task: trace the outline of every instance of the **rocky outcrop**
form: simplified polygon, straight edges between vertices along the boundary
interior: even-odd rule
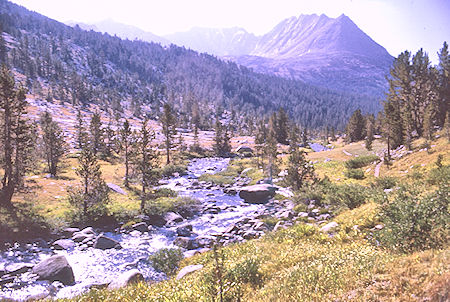
[[[241,188],[240,193],[239,191],[239,196],[247,202],[250,203],[264,203],[268,201],[269,199],[275,195],[276,189],[277,188],[272,185],[268,184],[257,184],[259,185],[254,185]]]
[[[108,289],[116,289],[124,287],[134,283],[144,281],[144,277],[143,276],[137,269],[134,269],[123,273],[116,278],[109,284]]]
[[[69,285],[74,284],[75,280],[72,268],[65,257],[61,255],[56,255],[42,261],[33,267],[32,272],[37,275],[38,275],[41,280],[55,281],[59,281],[65,285]]]

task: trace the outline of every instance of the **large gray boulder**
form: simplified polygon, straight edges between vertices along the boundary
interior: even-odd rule
[[[117,241],[102,234],[100,234],[95,240],[94,244],[94,248],[105,250],[107,249],[116,248],[120,249],[121,247],[120,243]]]
[[[119,276],[116,278],[109,284],[108,289],[116,289],[124,287],[133,283],[138,283],[136,282],[144,281],[144,277],[143,276],[137,269],[134,269],[123,273]]]
[[[65,257],[61,255],[55,255],[42,261],[33,267],[32,272],[37,275],[38,275],[41,280],[55,281],[59,281],[65,285],[72,285],[75,281],[73,272],[72,268]]]
[[[277,189],[277,188],[270,184],[256,184],[258,185],[254,185],[241,188],[240,192],[239,193],[240,198],[244,199],[246,202],[250,203],[254,203],[258,204],[267,202],[270,198],[274,196]]]

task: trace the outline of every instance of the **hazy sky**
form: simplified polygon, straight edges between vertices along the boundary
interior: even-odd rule
[[[358,26],[378,43],[385,47],[391,55],[396,56],[403,50],[417,51],[421,47],[428,52],[434,64],[438,62],[436,53],[442,46],[443,41],[450,42],[450,0],[13,0],[11,1],[62,22],[71,20],[86,23],[93,23],[110,18],[118,22],[133,25],[158,35],[163,35],[179,31],[186,31],[195,26],[220,28],[239,26],[255,34],[260,35],[267,32],[283,19],[302,14],[323,13],[330,17],[337,17],[343,13],[350,17]]]

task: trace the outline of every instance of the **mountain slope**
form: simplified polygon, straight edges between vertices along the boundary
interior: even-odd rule
[[[148,42],[158,43],[162,45],[168,45],[171,43],[166,39],[164,38],[143,30],[137,27],[116,22],[111,19],[108,19],[92,24],[85,24],[73,21],[67,22],[66,25],[72,26],[79,25],[81,29],[88,30],[93,30],[98,32],[107,33],[111,35],[115,35],[123,39],[135,40],[135,39],[143,41]]]
[[[188,31],[164,36],[173,43],[180,46],[184,46],[200,52],[204,52],[220,56],[239,56],[249,54],[255,48],[258,38],[254,35],[249,33],[243,29],[238,27],[223,29],[213,29],[196,27]]]
[[[258,37],[248,33],[241,28],[219,29],[195,28],[187,32],[169,35],[165,37],[176,45],[181,45],[194,50],[220,56],[251,68],[256,71],[299,80],[317,86],[343,91],[374,96],[379,98],[383,97],[387,87],[385,79],[393,60],[387,51],[358,28],[356,24],[345,15],[335,18],[329,18],[323,14],[319,16],[315,14],[289,18],[281,22],[265,35]]]
[[[255,119],[265,117],[281,107],[285,108],[293,120],[310,129],[317,129],[327,125],[340,129],[344,129],[346,121],[353,111],[360,108],[365,112],[375,112],[380,109],[380,104],[373,98],[328,90],[271,75],[259,74],[232,62],[225,62],[206,54],[202,54],[172,45],[165,48],[158,44],[125,40],[105,34],[73,28],[4,0],[0,0],[0,14],[7,43],[9,65],[24,81],[30,91],[42,99],[51,100],[55,99],[78,105],[96,104],[113,114],[120,114],[126,111],[141,116],[158,117],[163,102],[171,102],[178,113],[179,126],[189,127],[194,114],[198,115],[202,129],[211,127],[217,112],[221,108],[235,113],[234,118],[235,130],[248,133],[254,126]]]
[[[343,15],[335,19],[322,15],[302,15],[297,18],[293,17],[285,20],[279,24],[271,31],[261,38],[253,51],[247,56],[231,58],[239,63],[252,68],[256,71],[275,74],[281,76],[297,79],[315,85],[343,91],[348,91],[378,96],[383,96],[386,89],[386,83],[385,79],[393,60],[386,50],[358,28],[347,16]]]

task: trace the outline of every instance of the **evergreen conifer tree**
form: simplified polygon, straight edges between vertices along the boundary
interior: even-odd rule
[[[40,124],[42,132],[43,154],[47,163],[48,171],[53,178],[57,175],[58,167],[62,157],[65,153],[67,149],[64,134],[62,130],[59,126],[53,119],[50,113],[47,111],[41,115],[40,120]]]
[[[160,119],[160,121],[162,125],[162,131],[164,136],[164,140],[166,151],[166,164],[170,164],[170,151],[174,144],[174,137],[176,134],[176,118],[174,114],[173,113],[172,107],[167,103],[166,102],[163,106],[163,110],[162,115]]]
[[[96,156],[98,152],[103,151],[104,147],[104,131],[102,127],[101,117],[99,112],[97,110],[92,116],[90,122],[89,129],[90,127],[90,139],[91,149]]]
[[[157,165],[158,154],[153,149],[152,144],[155,137],[154,132],[148,129],[148,121],[146,118],[142,123],[141,128],[136,135],[136,141],[133,148],[134,158],[134,162],[133,163],[138,174],[141,184],[141,212],[144,212],[145,204],[148,198],[148,188],[157,184],[159,174],[156,169]]]
[[[33,128],[25,117],[26,112],[25,108],[27,104],[25,94],[25,89],[21,87],[16,87],[14,78],[10,73],[6,66],[2,66],[0,70],[0,162],[0,173],[2,173],[0,181],[0,205],[10,207],[12,196],[23,181],[23,177],[25,173],[30,166],[30,160],[33,154],[32,150],[34,149],[35,137]]]
[[[119,135],[120,139],[118,140],[119,144],[119,150],[123,157],[125,166],[125,171],[124,184],[128,189],[129,185],[129,170],[132,157],[133,138],[133,134],[129,123],[126,118],[123,125],[119,130]]]
[[[356,109],[350,118],[348,123],[347,126],[347,140],[350,142],[355,142],[363,139],[364,137],[364,124],[365,122],[360,109]]]
[[[366,133],[365,146],[368,151],[371,151],[372,149],[372,145],[374,138],[374,137],[375,118],[373,114],[368,114],[365,120],[366,122],[365,129],[366,127]]]

